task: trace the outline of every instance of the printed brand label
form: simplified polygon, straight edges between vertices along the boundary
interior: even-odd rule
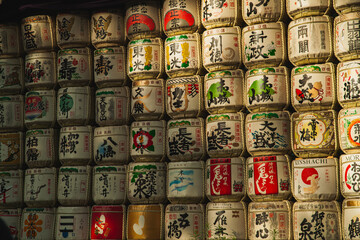
[[[214,166],[210,166],[210,180],[211,184],[210,189],[211,195],[230,195],[232,192],[232,188],[231,184],[232,176],[231,165],[218,165]]]
[[[226,64],[239,65],[241,61],[239,41],[240,35],[240,29],[235,27],[230,28],[223,28],[208,30],[203,33],[203,63],[204,67],[209,67],[215,64]]]
[[[319,112],[301,113],[294,113],[292,117],[293,122],[292,122],[294,129],[293,133],[294,145],[293,147],[295,152],[301,155],[302,153],[307,154],[306,150],[326,150],[330,153],[335,151],[336,142],[335,137],[335,124],[334,113],[331,111],[317,111]]]
[[[187,30],[191,31],[192,29],[196,30],[198,24],[198,16],[199,12],[198,7],[200,5],[198,0],[187,0],[177,1],[165,0],[163,7],[163,26],[165,32],[172,31],[180,31]]]
[[[242,115],[238,114],[224,114],[222,115],[211,115],[207,117],[206,132],[207,151],[210,156],[224,155],[225,157],[229,155],[234,156],[240,156],[244,149],[244,144],[240,144],[244,142],[243,135],[243,119]]]
[[[92,206],[91,217],[91,224],[90,228],[91,232],[90,236],[91,240],[102,239],[124,239],[124,223],[126,219],[124,206],[119,205],[117,206]]]
[[[159,163],[144,164],[130,163],[129,166],[127,195],[131,203],[144,203],[159,202],[166,198],[166,180],[165,182],[166,174],[166,168],[165,164]]]
[[[242,202],[238,202],[234,203],[208,203],[207,208],[207,239],[215,240],[224,237],[231,239],[231,238],[238,239],[246,239],[247,232],[246,229],[246,214]]]
[[[3,167],[15,167],[20,168],[23,162],[23,158],[22,154],[23,148],[23,137],[22,133],[7,133],[3,134],[0,134],[0,166]]]
[[[202,22],[204,26],[211,26],[213,22],[214,23],[219,24],[220,22],[224,22],[224,24],[230,21],[230,24],[233,25],[236,21],[235,17],[237,16],[237,9],[235,8],[239,7],[238,2],[237,0],[227,0],[215,1],[201,0],[201,10]]]
[[[242,94],[236,94],[242,91],[243,87],[243,76],[241,71],[220,71],[222,72],[211,73],[207,74],[205,82],[205,96],[206,100],[205,104],[207,109],[211,111],[214,109],[214,112],[218,108],[223,108],[225,107],[230,108],[241,109],[243,105],[243,98]]]
[[[115,163],[123,163],[127,162],[129,153],[129,147],[128,140],[129,142],[128,128],[113,129],[114,131],[110,128],[104,128],[103,130],[100,128],[95,129],[95,134],[93,144],[93,154],[95,162],[99,164]],[[119,130],[119,133],[115,133],[114,130]]]
[[[360,34],[359,36],[360,30],[360,22],[358,21],[359,13],[354,12],[356,13],[352,13],[337,17],[336,16],[335,23],[335,54],[346,57],[345,56],[360,50]]]
[[[120,124],[118,125],[126,124],[129,117],[129,95],[128,90],[125,86],[121,88],[107,88],[96,91],[96,105],[95,118],[97,123],[101,126],[111,125],[115,125]]]
[[[118,48],[103,48],[95,51],[94,56],[94,75],[95,83],[110,82],[118,83],[126,80],[126,58],[125,47],[120,47]]]
[[[356,197],[360,191],[360,155],[358,154],[352,154],[350,155],[341,155],[340,158],[341,170],[340,174],[341,182],[341,190],[342,194],[346,197]]]
[[[248,195],[255,198],[258,195],[272,195],[285,196],[290,193],[290,182],[289,169],[287,159],[283,156],[269,156],[265,157],[252,157],[247,160],[248,188]]]
[[[42,169],[30,169],[26,170],[25,176],[24,187],[24,201],[33,205],[37,202],[52,202],[56,201],[56,178],[57,176],[55,168],[48,168]]]
[[[59,202],[63,204],[63,203],[67,204],[71,201],[76,204],[78,204],[78,202],[87,203],[90,190],[89,187],[90,169],[86,167],[61,167],[59,171],[58,186],[58,190],[57,195]]]
[[[359,109],[357,108],[352,108],[348,109],[345,109],[340,111],[339,118],[339,125],[340,141],[340,145],[341,147],[344,151],[359,148],[360,146],[360,122]]]
[[[21,205],[23,198],[23,180],[22,171],[20,170],[18,171],[12,171],[0,172],[0,203],[2,206],[6,206],[8,204],[15,204],[19,206]]]
[[[92,43],[96,45],[102,43],[117,42],[117,44],[122,43],[124,38],[124,28],[123,30],[124,23],[123,16],[118,12],[100,12],[92,15],[91,20],[91,39]]]
[[[204,185],[202,164],[199,162],[182,162],[176,163],[172,162],[168,164],[168,189],[167,194],[168,192],[167,198],[203,198],[203,191]]]
[[[23,126],[24,103],[24,99],[22,95],[17,95],[15,96],[6,96],[0,97],[0,127],[4,129],[12,128],[21,129]]]
[[[129,205],[128,210],[127,233],[127,239],[139,239],[137,240],[153,239],[151,240],[161,239],[162,233],[161,234],[162,229],[163,219],[163,209],[161,205]]]
[[[128,67],[127,72],[130,77],[135,76],[142,73],[146,74],[151,72],[155,78],[160,73],[163,59],[160,44],[162,44],[161,39],[142,39],[140,40],[134,40],[129,43],[128,48]]]
[[[176,120],[172,120],[168,122],[167,137],[168,135],[168,144],[167,153],[168,157],[171,161],[198,160],[203,156],[205,151],[204,136],[204,132],[203,130],[204,126],[203,122],[199,119],[183,119],[178,121]]]
[[[149,80],[137,81],[132,83],[131,109],[131,113],[135,118],[140,117],[147,118],[148,115],[157,115],[161,116],[164,112],[164,91],[165,91],[163,83],[164,80],[160,79],[161,80]]]
[[[23,45],[24,49],[26,52],[35,50],[40,49],[52,49],[54,44],[53,28],[53,24],[50,16],[42,15],[37,15],[39,16],[29,17],[22,20],[21,29],[22,33]]]
[[[319,12],[320,15],[324,14],[326,10],[330,7],[329,4],[330,4],[328,0],[304,0],[306,1],[298,0],[287,0],[287,5],[288,13],[292,16],[294,17],[295,15],[300,17],[301,13],[310,12],[312,13]]]
[[[126,173],[125,167],[110,166],[106,166],[100,167],[94,167],[94,174],[93,179],[94,177],[93,192],[93,199],[96,204],[102,204],[123,203],[125,200],[126,191],[125,193],[126,178]]]
[[[16,24],[13,25],[9,24],[3,24],[5,25],[0,25],[0,38],[2,39],[0,43],[0,54],[3,55],[19,55],[20,51],[20,44],[19,39],[20,41],[19,30],[19,26]]]
[[[85,88],[62,88],[58,91],[57,102],[57,120],[78,119],[88,119],[89,115],[90,107],[89,105],[90,91],[89,87]]]
[[[198,49],[199,44],[199,40],[198,35],[194,34],[189,34],[185,35],[181,35],[170,37],[165,40],[165,64],[166,72],[171,75],[172,73],[179,72],[189,69],[196,71],[201,67],[200,64],[199,53],[200,49]]]
[[[304,203],[296,202],[294,205],[293,226],[294,224],[294,239],[298,240],[303,239],[341,239],[340,232],[340,214],[338,210],[336,202],[318,202]]]
[[[330,108],[335,100],[334,81],[333,77],[334,71],[330,64],[322,64],[320,65],[309,65],[301,67],[297,67],[293,69],[292,74],[292,101],[296,108],[301,109],[308,109],[315,108],[318,106],[327,106]]]
[[[37,130],[31,130],[27,131],[25,141],[25,161],[28,166],[36,165],[42,163],[45,165],[51,165],[55,160],[54,143],[55,145],[54,138],[54,134],[53,130],[45,129],[39,129]]]
[[[206,175],[206,195],[211,198],[213,196],[227,196],[231,197],[235,195],[240,197],[244,195],[245,191],[245,187],[244,174],[245,173],[244,164],[242,159],[234,158],[222,158],[218,159],[212,159],[208,160],[207,164]]]
[[[91,81],[91,73],[92,69],[89,62],[90,50],[87,48],[79,48],[75,49],[60,50],[58,54],[57,72],[58,78],[59,83],[69,81]]]
[[[90,150],[91,145],[90,141],[92,140],[90,131],[93,131],[87,128],[86,129],[76,129],[76,127],[70,127],[68,128],[62,128],[60,133],[59,154],[59,159],[62,160],[85,159],[91,159],[91,154]]]
[[[56,33],[57,41],[58,45],[66,44],[81,43],[85,43],[85,44],[89,42],[89,22],[88,17],[84,14],[85,15],[77,14],[58,14],[56,18]]]
[[[244,42],[243,46],[244,62],[244,66],[252,66],[266,62],[270,62],[273,64],[280,64],[283,60],[283,54],[285,46],[283,46],[283,26],[279,23],[269,23],[249,27],[245,27],[243,31]]]
[[[356,105],[357,101],[360,97],[360,61],[351,61],[338,64],[338,98],[341,105],[347,106],[347,104],[352,105],[350,104]]]
[[[338,159],[333,159],[321,158],[319,159],[311,159],[297,160],[293,161],[293,194],[296,199],[300,201],[302,200],[306,201],[313,200],[313,201],[320,200],[335,200],[338,194],[337,185],[338,187],[337,167],[336,162],[337,164]]]
[[[16,89],[21,90],[22,86],[21,87],[23,80],[24,82],[23,76],[21,72],[24,71],[24,68],[22,59],[18,58],[9,58],[2,61],[0,59],[0,88],[6,89],[7,90]],[[0,33],[0,38],[1,36],[1,31]],[[0,51],[0,56],[1,54],[1,49]]]
[[[59,209],[56,216],[57,220],[56,221],[57,223],[55,233],[56,238],[59,239],[64,240],[62,239],[69,240],[88,239],[89,231],[90,231],[89,226],[89,213],[82,213],[84,214],[76,213],[59,213]]]
[[[290,148],[290,122],[286,113],[287,112],[270,112],[268,113],[259,113],[251,114],[247,115],[246,124],[246,128],[248,129],[246,133],[247,148],[249,152],[252,151],[257,152],[265,150],[280,151],[288,151]]]
[[[153,156],[155,157],[160,156],[161,159],[165,150],[164,142],[165,134],[165,128],[166,127],[162,126],[163,122],[159,122],[159,124],[152,122],[134,122],[131,127],[131,156],[135,157],[140,156],[138,157],[145,156]]]
[[[261,162],[262,159],[260,159],[254,158],[254,171],[255,189],[255,193],[256,195],[265,194],[277,194],[278,192],[278,187],[277,170],[277,166],[276,162]],[[270,159],[267,161],[272,160],[276,160],[274,159]]]
[[[22,216],[22,220],[21,239],[27,240],[30,239],[53,239],[55,221],[55,217],[53,209],[47,208],[25,208]]]
[[[331,37],[330,32],[329,19],[325,17],[307,17],[309,18],[304,18],[293,21],[289,26],[288,37],[288,49],[289,57],[290,61],[295,62],[309,58],[328,58],[331,54]]]
[[[242,3],[242,14],[245,21],[249,24],[253,24],[258,23],[262,21],[274,22],[278,21],[281,14],[281,9],[284,8],[284,4],[280,1],[274,0],[261,1],[255,0],[243,0]]]
[[[159,11],[160,7],[156,1],[141,1],[130,5],[126,10],[126,15],[125,19],[126,23],[126,33],[129,39],[130,39],[139,35],[142,36],[152,36],[160,34],[160,19]]]
[[[11,237],[13,237],[10,239],[17,239],[21,230],[21,225],[20,227],[21,221],[21,210],[15,209],[9,209],[5,210],[1,210],[0,212],[0,216],[1,218],[5,223],[8,228],[9,228]]]
[[[196,239],[203,238],[204,231],[203,227],[204,221],[204,211],[201,205],[191,204],[185,205],[181,205],[169,204],[166,209],[165,216],[165,239],[170,240],[176,240],[182,238],[194,238]]]
[[[264,107],[268,106],[272,108],[276,106],[283,106],[283,109],[288,103],[288,99],[287,94],[283,94],[288,92],[288,86],[286,73],[286,69],[281,67],[277,67],[275,68],[268,68],[252,69],[246,73],[246,105],[248,109],[254,110],[260,107]]]
[[[38,53],[30,54],[26,55],[25,60],[25,84],[28,86],[42,84],[48,84],[50,85],[55,84],[56,75],[55,68],[55,53],[52,52],[48,54],[44,53]]]
[[[257,203],[253,202],[249,204],[249,226],[248,230],[250,239],[281,239],[286,240],[292,235],[291,230],[290,221],[291,211],[289,202],[275,202]]]
[[[349,119],[346,120],[350,120],[350,124],[346,127],[346,132],[347,134],[343,133],[340,135],[347,135],[348,139],[350,143],[353,147],[356,147],[360,146],[359,131],[360,125],[360,121],[357,117],[353,117],[351,120]],[[346,126],[346,123],[343,125]]]
[[[178,114],[183,114],[190,113],[194,112],[196,116],[200,112],[201,106],[200,102],[201,98],[201,92],[202,88],[201,85],[201,81],[199,77],[191,77],[189,78],[177,78],[168,80],[166,85],[167,91],[167,100],[166,107],[167,113],[171,116]]]
[[[43,122],[43,121],[47,121],[51,123],[55,121],[54,111],[55,111],[54,107],[55,103],[55,91],[51,90],[53,91],[46,92],[40,91],[27,92],[25,96],[25,123],[28,123],[40,121]]]
[[[343,227],[342,225],[343,235],[344,239],[359,239],[360,235],[360,232],[358,231],[356,226],[359,224],[359,218],[360,212],[359,205],[359,201],[355,200],[344,200],[343,203],[342,215]]]

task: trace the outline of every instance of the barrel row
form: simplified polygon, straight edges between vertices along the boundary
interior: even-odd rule
[[[222,236],[244,239],[254,239],[258,236],[270,236],[281,239],[301,238],[304,234],[315,235],[307,229],[320,224],[323,228],[316,228],[315,234],[332,239],[341,239],[343,232],[347,236],[354,236],[357,222],[352,221],[359,213],[358,200],[344,200],[341,213],[339,204],[333,201],[319,203],[313,202],[292,204],[288,201],[258,203],[252,202],[247,206],[241,202],[233,203],[209,203],[205,206],[201,204],[170,204],[165,207],[161,205],[131,205],[127,207],[123,205],[96,205],[92,207],[74,207],[40,208],[11,209],[0,212],[0,216],[9,223],[13,232],[20,231],[14,235],[21,235],[23,239],[30,236],[42,239],[61,239],[70,236],[79,240],[92,239],[97,239],[100,235],[115,239],[138,239],[146,236],[146,239],[179,238],[183,237],[191,238],[195,236],[201,239],[216,239]],[[221,222],[226,222],[225,227],[221,227]],[[151,228],[146,227],[151,221]]]

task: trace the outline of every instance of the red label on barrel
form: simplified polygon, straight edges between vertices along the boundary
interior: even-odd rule
[[[144,26],[146,26],[145,30],[146,29],[149,31],[153,31],[155,28],[155,23],[153,19],[146,15],[138,14],[134,14],[128,18],[126,25],[126,30],[128,34],[129,32],[130,27],[132,27],[132,31],[136,32],[136,28],[137,30],[141,24],[140,30],[141,28],[142,30]]]
[[[123,233],[123,214],[122,210],[123,210],[121,206],[109,206],[110,209],[102,208],[102,206],[94,206],[92,211],[91,224],[91,239],[122,239]]]
[[[165,17],[164,18],[164,26],[166,31],[174,27],[175,26],[184,26],[189,27],[194,26],[195,22],[194,16],[189,12],[185,10],[173,9],[166,13]]]
[[[231,165],[229,164],[231,160],[229,159],[216,159],[212,160],[211,159],[211,164],[215,164],[210,166],[210,183],[211,195],[230,195],[232,190],[231,185]],[[224,165],[220,165],[222,163],[229,163]],[[219,164],[219,165],[216,165],[216,163]]]
[[[42,113],[45,109],[45,104],[43,101],[42,97],[38,96],[32,96],[26,98],[25,107],[25,111],[26,119],[32,120],[42,115]]]
[[[255,194],[258,195],[273,194],[277,194],[278,192],[277,167],[276,162],[269,162],[271,161],[275,161],[277,157],[273,156],[269,156],[271,157],[254,157],[254,166],[255,188]]]

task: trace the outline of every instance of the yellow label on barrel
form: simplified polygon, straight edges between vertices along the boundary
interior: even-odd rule
[[[176,77],[185,76],[189,76],[199,74],[202,69],[201,48],[200,35],[196,33],[194,34],[179,35],[172,37],[168,37],[165,41],[165,70],[168,76],[172,78]]]
[[[164,213],[163,205],[129,205],[128,208],[127,222],[126,233],[128,240],[141,240],[145,239],[150,240],[156,240],[163,239],[163,235]]]
[[[129,43],[128,48],[127,69],[127,73],[129,77],[133,80],[151,79],[155,79],[159,77],[163,74],[164,70],[163,47],[163,41],[159,38],[152,38],[150,39],[144,39],[134,40]]]
[[[337,130],[337,116],[335,111],[331,110],[327,111],[320,111],[314,112],[296,113],[298,112],[292,114],[292,148],[294,153],[299,157],[309,158],[310,157],[324,157],[331,156],[335,155],[338,149]]]

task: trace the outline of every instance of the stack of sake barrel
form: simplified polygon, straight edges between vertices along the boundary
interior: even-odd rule
[[[123,12],[119,9],[113,9],[111,10],[102,10],[94,12],[90,18],[91,26],[91,40],[92,44],[96,49],[94,53],[94,76],[95,82],[98,88],[95,95],[95,121],[100,126],[94,129],[93,149],[92,150],[93,158],[97,166],[93,168],[92,193],[92,199],[96,205],[92,206],[90,221],[90,239],[124,239],[125,233],[124,228],[125,224],[126,208],[124,204],[126,203],[126,164],[130,158],[129,151],[129,127],[130,113],[129,109],[130,99],[130,92],[127,86],[127,80],[125,68],[126,60],[125,33],[123,28],[124,20]]]
[[[289,155],[291,153],[290,132],[290,114],[286,110],[289,106],[289,69],[284,66],[287,62],[286,25],[281,21],[286,20],[285,1],[264,1],[257,3],[253,2],[247,3],[243,2],[242,11],[244,20],[248,25],[242,29],[242,53],[244,65],[247,69],[245,75],[244,98],[246,107],[250,112],[245,119],[245,138],[247,150],[251,155],[246,162],[247,193],[252,201],[248,206],[248,239],[291,239],[292,234],[291,217],[291,203],[287,200],[291,197]]]
[[[342,204],[342,229],[343,239],[360,239],[360,231],[357,230],[359,225],[360,204],[359,185],[359,172],[360,156],[359,152],[360,140],[360,133],[358,130],[360,126],[360,104],[359,100],[360,94],[360,13],[360,1],[348,1],[334,0],[334,8],[339,14],[334,21],[334,46],[335,55],[340,62],[337,68],[337,88],[338,100],[343,109],[339,112],[338,121],[339,126],[338,130],[340,147],[344,154],[340,156],[339,168],[340,188],[342,194],[345,199]]]
[[[0,51],[0,133],[0,216],[10,228],[12,237],[18,237],[19,221],[21,216],[23,203],[23,183],[24,173],[23,169],[24,157],[24,121],[23,117],[24,113],[24,98],[22,94],[24,90],[24,64],[22,56],[23,53],[20,38],[20,31],[19,24],[0,24],[0,31],[1,38]]]
[[[37,215],[44,223],[44,227],[39,235],[53,237],[57,197],[57,169],[55,168],[58,158],[57,146],[58,138],[57,130],[55,128],[57,124],[56,113],[56,95],[55,88],[57,87],[56,60],[56,41],[54,31],[55,27],[53,19],[49,16],[45,15],[37,15],[22,19],[20,27],[21,28],[23,47],[26,53],[25,60],[25,86],[28,90],[25,95],[24,100],[24,120],[27,130],[25,138],[24,158],[26,165],[30,168],[25,170],[24,185],[24,202],[28,208],[23,208],[21,228],[18,229],[22,237],[34,238],[38,235],[35,231],[31,231],[30,226],[36,223]],[[19,229],[27,229],[22,231]]]
[[[315,1],[307,5],[300,5],[295,1],[287,1],[287,11],[292,20],[288,27],[288,53],[289,59],[294,66],[291,72],[291,102],[296,112],[291,115],[292,127],[292,150],[297,157],[292,163],[292,192],[296,201],[293,207],[293,227],[294,239],[314,238],[333,239],[341,239],[340,204],[336,201],[339,197],[338,161],[336,157],[338,153],[337,120],[337,112],[333,109],[338,109],[336,94],[336,80],[333,54],[332,18],[325,14],[331,14],[330,10],[331,6],[330,2]],[[329,220],[332,224],[325,224]]]
[[[133,162],[128,164],[127,173],[127,196],[130,203],[127,211],[126,239],[164,239],[164,205],[167,201],[166,194],[166,165],[165,161],[166,129],[164,98],[164,87],[165,83],[162,78],[164,73],[163,60],[163,46],[160,16],[161,4],[157,1],[138,1],[127,5],[126,14],[126,34],[129,41],[127,51],[127,63],[126,70],[129,77],[132,81],[131,98],[131,114],[135,120],[131,125],[129,149]]]
[[[93,81],[93,70],[90,45],[89,18],[88,14],[80,12],[78,13],[61,13],[56,16],[56,31],[57,43],[60,49],[57,54],[57,78],[60,88],[57,93],[57,122],[61,127],[57,142],[54,146],[58,145],[58,156],[62,165],[58,171],[58,189],[57,194],[58,202],[62,205],[57,208],[54,232],[54,238],[58,239],[71,238],[84,239],[89,237],[89,228],[88,224],[90,213],[89,205],[91,194],[91,179],[92,169],[89,165],[92,161],[92,144],[93,128],[89,125],[93,123],[93,89],[90,87]]]
[[[200,12],[200,1],[171,1],[167,0],[163,2],[162,20],[163,30],[167,37],[164,43],[165,54],[164,65],[167,76],[165,91],[166,112],[171,119],[167,122],[166,131],[166,154],[169,161],[167,169],[167,197],[170,202],[165,209],[165,238],[170,239],[185,238],[204,239],[204,215],[205,207],[201,204],[205,201],[204,170],[204,159],[206,155],[204,133],[204,118],[203,79],[201,75],[203,71],[201,56],[201,39],[199,31],[201,31]]]
[[[201,1],[201,22],[206,29],[202,35],[202,51],[203,66],[209,72],[205,75],[204,86],[204,102],[206,110],[210,114],[206,119],[205,136],[207,153],[209,157],[206,163],[205,176],[206,196],[211,202],[206,205],[205,237],[209,239],[247,239],[247,223],[246,204],[240,200],[245,198],[246,186],[245,160],[243,156],[245,152],[244,127],[244,113],[240,112],[244,109],[243,93],[244,81],[244,72],[240,69],[241,65],[241,30],[238,24],[241,24],[240,1],[235,1],[231,3],[221,4],[214,1]]]

